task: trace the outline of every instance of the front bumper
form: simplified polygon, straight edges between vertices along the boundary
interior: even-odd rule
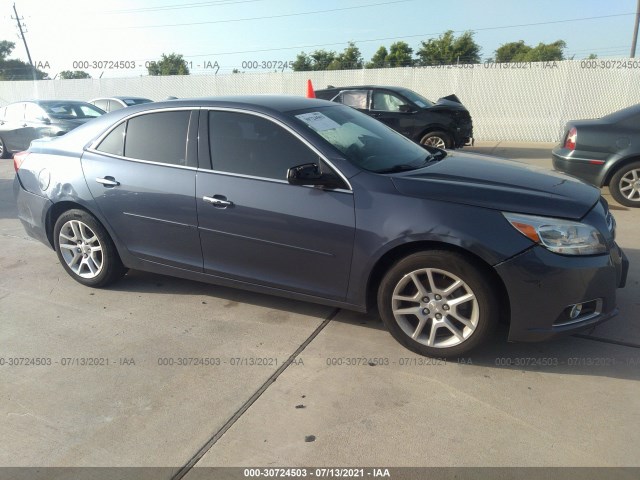
[[[579,331],[610,319],[618,313],[616,302],[616,289],[624,286],[629,266],[628,259],[616,244],[609,255],[589,256],[561,256],[548,251],[544,247],[536,246],[497,266],[496,270],[504,282],[509,297],[511,320],[508,341],[541,341]],[[575,304],[598,305],[594,311],[585,310],[585,313],[574,318],[569,317],[570,308]]]

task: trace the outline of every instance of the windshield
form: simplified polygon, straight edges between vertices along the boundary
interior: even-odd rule
[[[90,104],[86,103],[54,102],[41,102],[40,105],[47,113],[50,117],[58,119],[84,119],[97,117],[105,113],[104,111]]]
[[[303,122],[314,132],[339,151],[350,161],[361,168],[378,173],[384,173],[415,169],[425,166],[426,162],[433,160],[433,156],[425,149],[376,120],[351,108],[344,106],[334,106],[309,109],[291,112],[297,119]]]
[[[419,106],[423,108],[429,107],[434,105],[434,103],[417,93],[411,90],[403,90],[398,91],[409,100]]]

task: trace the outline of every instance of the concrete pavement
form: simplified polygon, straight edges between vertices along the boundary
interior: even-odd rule
[[[640,374],[640,239],[639,211],[612,204],[618,223],[618,240],[632,262],[627,288],[619,291],[620,316],[583,336],[536,344],[506,344],[503,330],[487,345],[462,362],[444,362],[416,356],[396,343],[377,319],[345,311],[134,271],[110,290],[91,290],[76,283],[62,270],[53,251],[26,237],[16,218],[11,191],[12,161],[0,160],[0,355],[5,361],[0,368],[1,466],[166,466],[157,475],[168,479],[186,465],[197,467],[180,471],[191,479],[199,467],[214,466],[640,466],[640,402],[638,398]],[[495,154],[542,166],[550,165],[548,154],[554,145],[483,143],[467,150]],[[18,358],[41,359],[52,364],[8,366],[8,360]]]

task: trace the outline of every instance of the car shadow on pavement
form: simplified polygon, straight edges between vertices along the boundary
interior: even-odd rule
[[[507,341],[508,325],[500,324],[492,338],[467,356],[449,361],[465,365],[545,373],[596,376],[636,380],[640,380],[640,346],[626,345],[591,335],[589,330],[580,334],[537,343],[511,343]],[[225,305],[248,304],[298,314],[325,318],[335,309],[316,304],[198,282],[132,270],[123,280],[112,286],[110,290],[148,294],[208,296],[224,301]],[[388,340],[386,328],[376,313],[365,314],[343,310],[331,321],[376,331],[385,336],[384,341]],[[623,318],[627,321],[628,312],[621,308],[621,315],[609,322],[616,322]],[[349,354],[363,354],[355,341]],[[414,355],[398,344],[400,353]],[[632,257],[640,257],[640,252],[633,250]],[[630,278],[636,288],[638,282]],[[384,355],[378,349],[375,355]],[[361,348],[370,348],[364,344]]]

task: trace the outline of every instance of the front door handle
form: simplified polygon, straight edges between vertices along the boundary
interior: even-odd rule
[[[113,178],[115,177],[107,176],[106,177],[100,178],[96,178],[95,181],[105,186],[106,187],[113,187],[120,186],[120,183]]]
[[[227,200],[225,196],[219,195],[214,195],[213,197],[205,196],[202,197],[204,202],[212,204],[216,208],[226,209],[231,206],[233,206],[233,202]]]

